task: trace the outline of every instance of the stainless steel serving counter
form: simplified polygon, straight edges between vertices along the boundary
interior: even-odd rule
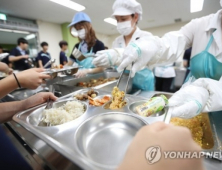
[[[14,136],[16,136],[16,139],[20,141],[21,146],[29,153],[29,158],[26,157],[28,156],[24,156],[25,159],[29,161],[29,162],[33,167],[33,169],[51,169],[66,170],[77,169],[75,170],[82,169],[76,165],[69,160],[69,159],[65,157],[50,146],[45,142],[37,137],[21,126],[13,121],[12,121],[10,122],[9,122],[5,125]],[[212,159],[206,159],[205,158],[204,163],[206,170],[217,170],[222,169],[222,164],[220,161]],[[216,114],[212,116],[217,120],[215,125],[219,131],[217,131],[220,140],[222,141],[222,125],[222,121],[218,121],[218,120],[222,120],[222,115],[216,115]],[[153,96],[155,94],[160,92],[146,92],[142,91],[138,96],[149,98]]]

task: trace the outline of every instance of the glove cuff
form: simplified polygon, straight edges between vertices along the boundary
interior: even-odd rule
[[[130,45],[135,48],[139,58],[140,56],[141,58],[142,53],[141,49],[139,47],[136,43],[132,42],[128,45]]]
[[[112,63],[112,57],[108,51],[107,54],[109,62],[109,65],[111,66],[115,65]]]

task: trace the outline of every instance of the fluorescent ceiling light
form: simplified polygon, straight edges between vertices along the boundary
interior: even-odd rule
[[[111,18],[108,18],[104,19],[104,21],[110,24],[117,26],[117,21],[115,19]]]
[[[204,0],[190,0],[190,12],[192,13],[202,11],[204,2]]]
[[[66,7],[69,8],[70,8],[76,11],[81,11],[85,10],[85,7],[81,5],[70,0],[49,0],[51,1]]]
[[[0,31],[9,32],[17,33],[26,34],[30,34],[30,32],[24,31],[15,30],[7,29],[1,29],[0,27]]]
[[[30,32],[24,31],[13,30],[12,32],[17,33],[26,34],[30,34]]]
[[[0,29],[0,31],[8,32],[12,32],[12,30],[8,29]]]
[[[29,40],[35,38],[35,34],[31,34],[29,35],[28,35],[24,38],[27,40]]]
[[[0,20],[7,20],[7,18],[5,14],[0,13]]]

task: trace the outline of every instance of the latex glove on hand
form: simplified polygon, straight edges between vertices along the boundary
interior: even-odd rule
[[[146,126],[140,129],[140,130],[136,135],[130,145],[126,153],[125,157],[123,161],[117,170],[173,170],[203,170],[203,164],[202,159],[195,159],[197,158],[189,159],[170,159],[164,158],[163,151],[173,151],[178,152],[183,151],[191,153],[196,152],[200,152],[202,148],[195,143],[190,132],[187,128],[182,127],[178,127],[159,122]],[[149,147],[151,150],[151,147],[155,148],[150,152],[148,152]],[[155,150],[158,146],[161,148]]]
[[[88,73],[88,69],[81,69],[83,70],[78,70],[78,72],[74,75],[78,78],[85,77]]]
[[[192,84],[182,88],[173,95],[169,100],[169,112],[171,112],[172,116],[173,117],[178,117],[182,118],[187,119],[194,117],[201,113],[203,109],[206,104],[209,97],[209,93],[206,88],[200,87]]]
[[[131,77],[134,77],[136,73],[137,72],[143,69],[146,67],[151,58],[155,56],[158,50],[158,48],[156,44],[154,43],[152,43],[145,38],[141,38],[137,40],[133,42],[132,42],[128,45],[123,53],[123,60],[117,70],[119,72],[123,71],[124,69],[125,68],[130,65],[134,62],[134,64],[132,68]]]
[[[218,111],[222,110],[222,79],[219,81],[214,80],[206,78],[200,78],[191,84],[182,89],[177,92],[170,98],[169,102],[170,110],[169,110],[172,114],[173,117],[190,118],[191,118],[197,115],[202,112],[211,112]]]
[[[222,77],[220,81],[212,80],[214,79],[205,78],[201,78],[197,80],[193,83],[193,85],[201,87],[207,90],[209,94],[209,96],[206,104],[202,111],[203,112],[208,112],[221,111],[222,109]]]
[[[134,62],[134,65],[132,69],[132,76],[134,76],[136,72],[141,70],[145,67],[149,67],[149,69],[153,69],[156,66],[165,66],[166,64],[170,64],[176,61],[182,54],[185,48],[186,43],[186,39],[184,35],[178,31],[174,31],[166,34],[161,38],[160,38],[156,36],[145,36],[130,43],[126,48],[123,54],[123,60],[121,64],[117,70],[120,72],[125,68],[130,65]]]
[[[121,57],[117,49],[110,49],[108,50],[98,51],[95,56],[97,57],[93,60],[93,64],[97,67],[103,67],[107,68],[113,66],[119,65],[121,61]],[[122,51],[123,53],[123,48]],[[121,50],[120,48],[119,50]]]

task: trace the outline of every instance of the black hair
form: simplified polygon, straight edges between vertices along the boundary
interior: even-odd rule
[[[17,40],[17,44],[20,45],[21,43],[24,44],[28,44],[28,41],[24,38],[20,38]]]
[[[68,43],[65,41],[60,41],[59,44],[59,45],[61,49],[64,45],[68,46]]]
[[[131,17],[134,18],[135,16],[135,14],[131,14]],[[135,23],[138,24],[139,18],[138,21]]]
[[[41,47],[48,46],[48,43],[46,42],[42,42],[41,45]]]

